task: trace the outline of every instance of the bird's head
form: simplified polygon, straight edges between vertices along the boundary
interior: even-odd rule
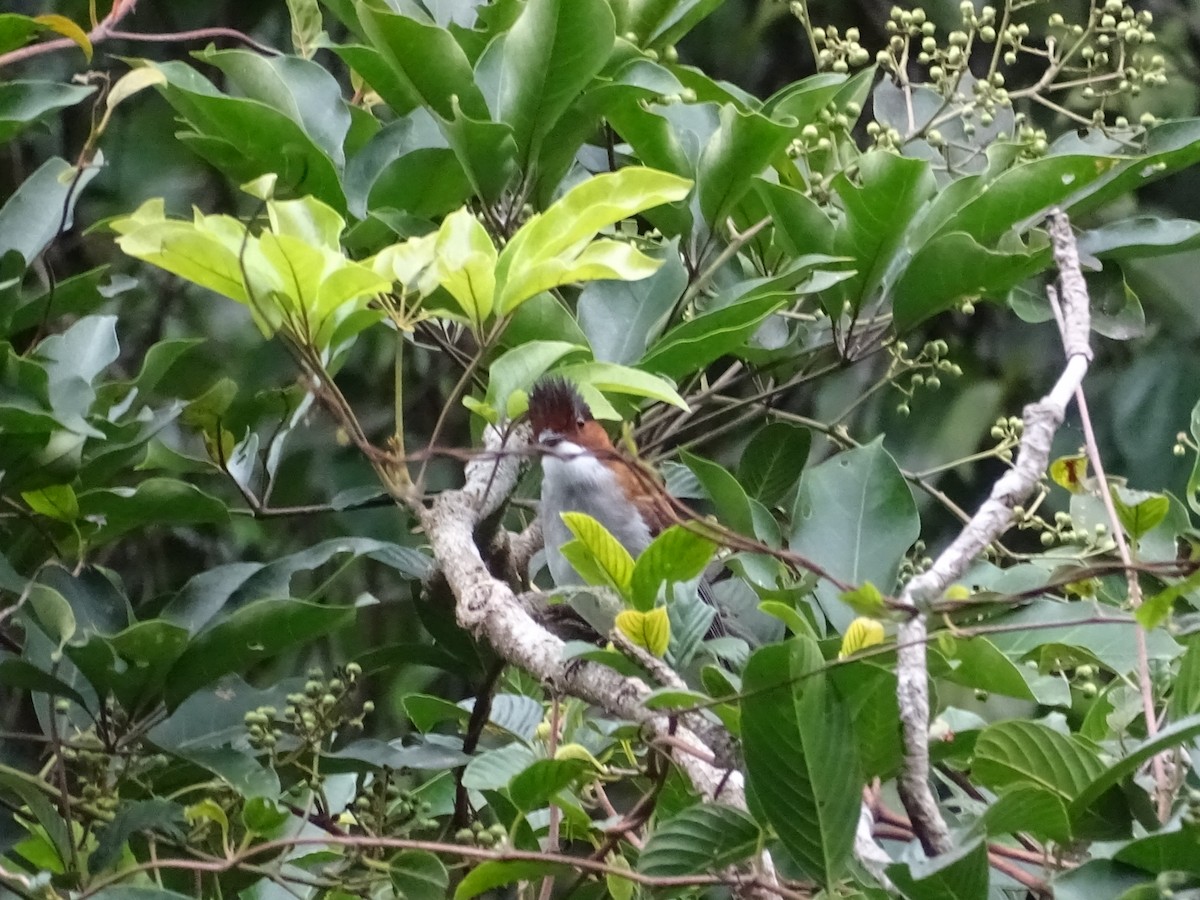
[[[529,399],[529,415],[535,441],[544,448],[572,449],[564,446],[569,444],[584,450],[597,451],[611,449],[612,444],[602,426],[595,420],[589,407],[573,384],[562,378],[548,377],[540,380],[531,391]]]

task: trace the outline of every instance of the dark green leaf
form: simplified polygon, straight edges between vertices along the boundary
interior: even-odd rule
[[[769,506],[779,503],[799,479],[807,460],[812,439],[811,431],[803,427],[782,421],[768,423],[752,437],[741,457],[738,470],[738,479],[749,496]]]
[[[18,81],[0,82],[0,144],[4,143],[31,124],[61,109],[74,105],[95,92],[95,87],[68,84],[50,81]]]
[[[92,540],[99,541],[111,540],[129,531],[145,527],[162,527],[187,524],[224,524],[229,522],[229,512],[223,502],[191,485],[181,481],[165,478],[151,478],[132,488],[98,489],[84,492],[79,497],[80,510],[84,517],[92,517],[100,525]]]
[[[955,232],[941,235],[918,249],[894,288],[893,299],[897,331],[905,331],[927,318],[949,309],[963,300],[1003,296],[1008,290],[1044,268],[1049,257],[1048,249],[1018,253],[1006,253],[989,250],[967,233]]]
[[[398,895],[410,900],[443,900],[447,895],[449,876],[445,866],[438,857],[429,852],[412,850],[399,852],[389,860],[390,874],[393,887]]]
[[[591,764],[581,759],[544,759],[534,761],[530,766],[513,777],[508,786],[509,797],[520,811],[526,813],[542,808],[551,802],[559,792],[575,783],[579,778],[592,770]]]
[[[727,354],[735,353],[744,347],[763,321],[788,302],[789,298],[776,295],[767,295],[740,302],[696,317],[674,328],[653,344],[642,359],[640,366],[647,370],[661,373],[678,381],[687,376],[701,371],[712,362]]]
[[[1051,840],[1064,844],[1072,840],[1071,827],[1064,800],[1053,791],[1044,788],[1022,785],[1005,791],[985,810],[982,820],[989,836],[999,836],[1007,834],[1028,833],[1042,840]]]
[[[749,786],[786,849],[809,876],[829,885],[842,876],[850,857],[860,809],[861,782],[850,720],[821,673],[824,663],[815,641],[798,636],[789,642],[762,648],[751,657],[743,675],[742,728]]]
[[[98,165],[85,167],[76,179],[77,170],[63,159],[51,156],[37,170],[23,180],[15,191],[0,208],[0,258],[12,249],[19,253],[27,264],[32,262],[61,231],[72,226],[74,205],[83,190],[100,169]]]
[[[720,870],[739,862],[755,851],[761,838],[760,828],[746,812],[717,803],[693,806],[663,822],[652,832],[638,859],[638,870],[647,876],[680,876]]]
[[[605,0],[530,0],[505,36],[491,44],[478,63],[478,74],[481,81],[494,81],[496,94],[491,103],[495,118],[511,125],[520,163],[524,168],[537,160],[541,143],[559,119],[608,59],[615,36],[613,14]],[[495,73],[490,79],[487,74],[490,69]]]
[[[977,900],[988,895],[988,859],[986,843],[977,840],[930,859],[891,865],[885,871],[907,899],[914,900]]]
[[[868,445],[842,453],[803,473],[793,515],[793,532],[789,540],[789,548],[821,563],[831,574],[854,586],[869,581],[886,591],[894,585],[902,558],[919,534],[919,520],[911,490],[879,438]],[[816,590],[823,610],[840,632],[853,618],[853,611],[840,600],[839,591],[823,580]]]
[[[124,804],[118,810],[115,818],[100,831],[96,848],[88,859],[89,869],[94,872],[104,871],[118,861],[124,844],[134,834],[144,831],[154,831],[178,841],[183,840],[184,815],[182,806],[161,797]]]
[[[194,638],[171,670],[165,684],[165,699],[170,707],[176,707],[193,692],[227,673],[245,669],[292,646],[303,644],[329,634],[353,620],[355,612],[352,608],[327,606],[298,600],[266,599],[251,603]]]
[[[750,502],[743,487],[732,474],[716,463],[683,451],[680,459],[693,471],[716,508],[718,516],[724,526],[743,535],[752,536],[756,533]]]
[[[1066,736],[1038,722],[1014,720],[994,724],[985,729],[976,741],[972,773],[981,783],[997,791],[1013,785],[1029,785],[1047,790],[1069,804],[1106,769],[1095,752],[1073,737]]]

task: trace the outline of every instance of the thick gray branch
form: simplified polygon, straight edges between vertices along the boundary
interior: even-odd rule
[[[1046,471],[1052,440],[1064,417],[1067,405],[1085,376],[1091,357],[1089,300],[1070,224],[1065,214],[1056,211],[1051,214],[1049,230],[1060,275],[1063,315],[1060,325],[1067,358],[1065,368],[1048,395],[1024,409],[1024,428],[1015,463],[994,485],[987,500],[927,571],[911,579],[900,594],[899,603],[910,611],[910,618],[898,629],[898,698],[905,743],[905,765],[899,781],[900,795],[927,854],[945,853],[953,846],[929,783],[929,712],[925,607],[963,574],[983,550],[999,538],[1013,523],[1013,509],[1029,496]]]
[[[690,725],[690,714],[674,725],[669,717],[649,711],[641,703],[651,689],[640,679],[623,676],[612,669],[592,662],[564,660],[564,642],[535,622],[509,587],[490,573],[481,556],[472,531],[481,517],[495,510],[514,487],[520,471],[521,454],[504,451],[525,447],[528,433],[519,431],[509,436],[506,444],[500,432],[490,428],[485,435],[485,452],[467,466],[464,488],[439,494],[430,508],[417,510],[429,542],[456,599],[458,623],[474,634],[487,640],[504,659],[534,675],[555,690],[581,698],[615,716],[640,722],[652,740],[660,738],[701,796],[745,809],[743,774],[706,763],[714,755]],[[696,726],[709,724],[696,716]]]

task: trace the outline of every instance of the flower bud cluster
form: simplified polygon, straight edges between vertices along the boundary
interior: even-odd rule
[[[925,344],[916,356],[909,356],[909,345],[904,341],[899,341],[890,348],[892,358],[889,373],[894,388],[900,392],[904,398],[897,407],[897,413],[905,417],[911,413],[911,402],[919,389],[938,390],[941,386],[941,375],[956,377],[963,375],[961,367],[948,358],[949,347],[946,341],[938,339]],[[906,383],[900,380],[905,373],[912,373]]]
[[[319,748],[342,727],[362,728],[364,717],[374,711],[374,703],[368,700],[356,707],[352,697],[354,688],[363,673],[358,663],[350,663],[326,679],[320,668],[310,670],[303,692],[288,694],[282,716],[273,706],[264,706],[246,713],[244,717],[249,743],[256,749],[274,752],[280,739],[286,732],[312,748]]]

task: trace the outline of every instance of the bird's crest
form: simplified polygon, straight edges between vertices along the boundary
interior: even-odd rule
[[[534,435],[538,436],[548,429],[563,435],[579,429],[581,418],[585,423],[593,419],[591,410],[574,385],[564,378],[551,376],[541,379],[532,389],[529,399],[529,413]]]

